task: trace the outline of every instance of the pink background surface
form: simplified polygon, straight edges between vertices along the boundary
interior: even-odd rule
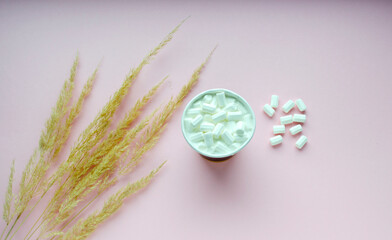
[[[78,50],[81,62],[77,78],[77,91],[102,59],[97,81],[71,136],[72,143],[121,83],[127,72],[183,18],[192,15],[172,41],[140,75],[120,111],[119,117],[155,83],[166,75],[171,75],[148,110],[164,101],[176,93],[215,45],[220,44],[195,89],[186,100],[207,89],[221,87],[237,92],[249,102],[256,114],[257,128],[254,138],[242,151],[226,162],[216,163],[205,160],[188,146],[181,133],[180,120],[184,105],[176,112],[157,146],[145,156],[144,161],[133,175],[124,182],[134,180],[146,174],[166,159],[167,164],[149,187],[128,200],[118,213],[105,223],[92,235],[91,239],[308,239],[392,239],[392,128],[390,122],[392,115],[391,77],[392,73],[392,4],[388,2],[329,2],[291,1],[276,3],[246,1],[242,2],[186,2],[182,1],[160,2],[60,2],[12,3],[1,1],[0,9],[0,196],[3,201],[12,158],[16,160],[17,180],[38,141],[40,134]],[[308,119],[303,131],[309,138],[309,144],[300,152],[293,146],[297,138],[286,134],[282,145],[276,148],[270,146],[268,140],[272,135],[272,126],[278,123],[278,115],[270,119],[261,112],[262,105],[268,102],[271,94],[278,94],[283,102],[301,97],[308,106]],[[22,239],[26,231],[39,214],[36,210],[16,239]],[[66,156],[70,148],[70,143],[61,155]],[[99,208],[103,201],[99,200],[93,208]]]

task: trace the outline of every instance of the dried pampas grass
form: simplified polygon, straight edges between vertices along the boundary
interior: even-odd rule
[[[74,144],[67,158],[61,160],[58,155],[68,140],[74,121],[82,110],[84,101],[91,91],[95,80],[98,68],[94,71],[85,84],[77,100],[72,103],[76,72],[79,61],[78,55],[72,66],[69,78],[65,81],[55,106],[41,134],[38,146],[26,166],[21,177],[18,191],[13,194],[14,162],[12,165],[3,208],[3,218],[6,224],[0,239],[13,239],[26,220],[48,192],[50,190],[54,192],[40,216],[27,234],[24,239],[29,239],[33,236],[38,236],[38,239],[85,239],[103,222],[121,207],[126,198],[146,186],[163,166],[165,162],[146,176],[135,182],[127,184],[107,199],[101,210],[95,211],[83,219],[78,219],[81,213],[85,212],[88,206],[101,197],[103,193],[117,184],[120,178],[131,173],[141,160],[143,155],[155,145],[173,113],[178,108],[197,82],[201,72],[214,50],[208,56],[204,62],[196,69],[188,82],[180,91],[177,96],[171,98],[166,105],[158,108],[135,124],[136,119],[140,116],[145,105],[149,103],[167,77],[162,80],[152,87],[149,92],[137,101],[133,107],[119,122],[113,130],[109,131],[109,127],[113,122],[113,117],[139,73],[171,40],[174,34],[184,22],[184,20],[171,31],[155,48],[146,55],[138,66],[130,71],[120,87],[82,133]]]

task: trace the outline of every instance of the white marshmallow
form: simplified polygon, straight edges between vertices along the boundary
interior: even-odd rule
[[[215,125],[211,123],[207,122],[202,122],[204,123],[201,123],[200,127],[200,131],[206,132],[208,131],[212,131],[214,129]]]
[[[294,114],[293,121],[295,122],[304,123],[306,120],[306,115],[302,114]]]
[[[237,105],[233,102],[228,104],[222,109],[225,111],[233,111],[237,110]]]
[[[210,95],[205,95],[203,98],[203,102],[206,103],[210,103],[211,102],[213,97]]]
[[[235,112],[227,112],[227,119],[230,121],[237,121],[242,119],[242,113],[239,111]]]
[[[272,146],[279,144],[281,144],[283,140],[282,136],[281,135],[277,135],[275,136],[271,138],[270,137],[270,142]]]
[[[211,113],[211,114],[215,112],[216,108],[216,107],[211,104],[203,103],[202,106],[202,111],[209,113]]]
[[[193,129],[193,127],[191,123],[192,119],[186,118],[188,119],[184,119],[184,127],[187,133],[187,131],[192,131]]]
[[[249,109],[247,109],[242,105],[244,104],[238,103],[237,108],[239,109],[237,110],[243,113],[243,115],[247,114],[248,110]]]
[[[244,123],[242,121],[238,121],[236,125],[236,134],[239,136],[243,136],[245,132],[245,130]]]
[[[217,139],[218,138],[219,138],[222,133],[224,129],[224,125],[222,123],[218,123],[215,127],[212,132],[213,133],[213,137]]]
[[[234,138],[234,142],[236,142],[241,143],[241,144],[245,142],[248,138],[247,134],[246,133],[242,136],[241,136],[236,135]]]
[[[281,134],[285,133],[285,125],[276,125],[274,126],[273,127],[273,133],[276,134]]]
[[[229,130],[224,130],[221,136],[224,141],[227,145],[231,145],[233,143],[234,139],[234,138],[231,133],[232,132],[227,131]]]
[[[266,104],[265,104],[263,108],[264,112],[270,117],[272,117],[274,115],[275,111],[270,105]]]
[[[296,145],[296,146],[298,149],[302,149],[305,144],[306,144],[308,139],[307,138],[307,137],[303,135],[297,140]]]
[[[227,122],[226,123],[225,128],[231,131],[231,132],[235,131],[236,127],[236,122],[234,121],[229,121]]]
[[[188,114],[194,116],[195,115],[199,115],[201,112],[201,108],[192,108],[188,110],[187,113]]]
[[[233,143],[232,146],[233,149],[237,149],[241,147],[242,144],[240,143]]]
[[[296,135],[297,134],[303,130],[301,125],[299,123],[298,125],[291,127],[290,130],[289,130],[292,135]]]
[[[230,97],[228,98],[226,98],[226,100],[227,104],[234,103],[236,103],[236,100],[234,98]]]
[[[295,105],[295,103],[291,100],[290,100],[284,104],[282,108],[285,113],[288,113]]]
[[[195,108],[201,108],[202,100],[199,100],[197,101],[193,104],[194,109]]]
[[[288,116],[284,116],[280,117],[280,121],[282,125],[292,124],[291,123],[293,122],[293,118],[292,115],[286,115]]]
[[[199,133],[196,133],[190,136],[190,140],[196,142],[203,140],[203,134],[201,132],[197,132]]]
[[[216,108],[217,108],[217,100],[215,96],[212,98],[212,100],[210,104]]]
[[[223,107],[227,106],[226,105],[226,100],[225,93],[223,92],[219,92],[221,93],[217,93],[216,95],[218,106]]]
[[[222,121],[226,119],[226,113],[225,111],[221,111],[213,115],[212,116],[212,120],[216,123]]]
[[[207,147],[211,147],[213,144],[213,134],[210,132],[203,134],[204,141]]]
[[[207,149],[207,147],[205,143],[204,142],[200,142],[197,146],[197,150],[198,149],[206,151]]]
[[[223,142],[219,141],[215,146],[215,150],[216,150],[221,153],[226,153],[230,151],[230,150]]]
[[[198,126],[202,121],[203,119],[202,115],[197,115],[196,117],[192,119],[191,123],[193,127],[194,128]]]
[[[307,107],[306,106],[302,99],[297,99],[295,102],[298,108],[301,112],[305,111]]]
[[[276,95],[272,95],[271,98],[271,107],[276,108],[278,107],[279,101],[279,97]]]
[[[213,123],[212,116],[211,114],[205,114],[203,117],[203,121],[206,122]]]
[[[252,129],[252,116],[250,114],[246,114],[243,118],[244,126],[245,124],[245,129],[248,130]]]

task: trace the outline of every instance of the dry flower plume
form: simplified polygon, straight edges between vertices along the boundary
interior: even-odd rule
[[[142,69],[171,41],[175,33],[183,23],[185,19],[170,32],[162,41],[145,56],[137,67],[132,69],[125,78],[121,86],[113,95],[91,122],[81,133],[65,159],[61,159],[59,154],[67,142],[75,121],[82,110],[84,102],[92,90],[97,73],[98,67],[88,79],[78,97],[73,101],[73,93],[79,60],[78,55],[71,68],[70,76],[64,83],[57,101],[47,121],[39,139],[39,143],[22,173],[17,191],[13,190],[14,172],[14,162],[12,165],[3,208],[3,218],[6,224],[0,239],[13,239],[22,226],[30,229],[24,239],[85,239],[103,222],[117,211],[128,197],[148,185],[165,163],[165,162],[146,176],[133,183],[129,183],[108,198],[100,210],[93,212],[85,218],[81,219],[80,214],[88,211],[88,207],[106,191],[119,184],[119,180],[126,175],[130,174],[142,159],[144,154],[152,148],[158,141],[160,136],[172,115],[197,82],[201,72],[214,50],[208,56],[204,62],[195,70],[190,79],[175,97],[171,98],[166,104],[159,107],[137,122],[144,108],[152,99],[167,77],[163,78],[142,97],[136,103],[118,123],[113,123],[113,117]],[[25,222],[38,204],[43,201],[50,189],[52,194],[40,216],[32,226],[24,226]],[[111,124],[115,128],[109,131]]]

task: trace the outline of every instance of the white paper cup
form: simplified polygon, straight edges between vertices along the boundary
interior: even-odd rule
[[[210,89],[199,94],[192,99],[187,105],[183,113],[181,123],[183,135],[186,140],[190,146],[200,154],[206,157],[219,160],[219,159],[226,158],[232,156],[238,152],[246,146],[252,138],[254,134],[256,125],[255,122],[255,115],[252,109],[245,99],[239,95],[229,90],[225,89]],[[249,115],[247,121],[246,140],[240,143],[235,143],[230,145],[227,152],[218,152],[213,149],[215,145],[209,148],[200,147],[203,146],[203,140],[197,142],[190,139],[192,134],[196,134],[197,132],[201,132],[197,127],[190,131],[189,132],[189,127],[184,126],[186,125],[185,121],[190,118],[188,111],[189,109],[193,108],[195,103],[203,99],[207,95],[214,95],[220,92],[224,92],[226,97],[229,99],[235,99],[236,102],[242,106],[242,110],[247,112],[245,114]],[[223,142],[221,138],[213,140],[218,142]],[[224,120],[223,124],[227,124],[228,120]]]

